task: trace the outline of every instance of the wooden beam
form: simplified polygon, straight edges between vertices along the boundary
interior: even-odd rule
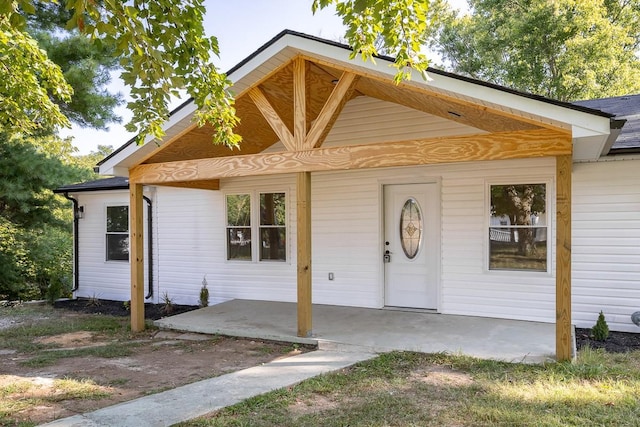
[[[196,181],[178,182],[174,182],[162,184],[164,186],[183,188],[199,189],[208,190],[220,190],[220,180],[215,179],[213,180]]]
[[[571,360],[573,347],[572,342],[571,303],[571,208],[572,180],[572,156],[568,155],[556,156],[556,357],[558,361]]]
[[[300,150],[304,149],[304,144],[307,132],[307,122],[306,118],[307,114],[306,73],[306,61],[302,58],[295,58],[293,64],[293,74],[294,124],[294,128],[293,135],[295,150]]]
[[[262,91],[257,87],[253,87],[248,93],[248,94],[269,124],[278,136],[281,141],[289,151],[293,151],[295,148],[295,142],[294,137],[266,97]]]
[[[306,137],[304,144],[304,149],[313,149],[321,146],[347,101],[350,99],[358,79],[357,75],[353,73],[344,72],[327,100],[315,122],[313,124]]]
[[[139,183],[134,183],[130,181],[130,203],[129,208],[130,222],[129,226],[130,240],[131,298],[130,304],[131,318],[131,331],[136,332],[143,331],[145,327],[144,308],[144,267],[143,260],[144,256],[143,227],[143,185]]]
[[[130,170],[130,179],[145,184],[157,184],[195,180],[205,180],[244,176],[255,176],[286,173],[407,166],[486,160],[495,160],[570,155],[572,151],[571,137],[563,133],[542,129],[536,130],[466,136],[453,138],[447,137],[363,145],[322,148],[297,152],[286,152],[225,157],[140,165]]]
[[[312,249],[311,242],[311,174],[308,172],[298,172],[297,177],[297,292],[297,335],[300,337],[310,337],[312,334],[312,282],[311,253]]]
[[[372,71],[363,67],[342,65],[341,63],[334,62],[309,55],[300,55],[307,61],[341,71],[355,72],[361,76],[387,84],[392,90],[394,87],[403,88],[407,88],[417,93],[419,93],[451,103],[454,110],[456,105],[463,106],[468,106],[494,114],[501,116],[509,120],[516,120],[525,123],[546,128],[557,131],[562,129],[568,133],[571,132],[570,126],[558,122],[553,124],[547,119],[530,115],[521,115],[511,109],[507,110],[500,109],[497,105],[482,105],[460,98],[455,97],[444,92],[431,89],[427,85],[424,87],[419,86],[415,83],[406,81],[400,82],[397,86],[393,81],[393,77],[385,73]],[[445,116],[444,118],[450,119],[455,121],[455,116]]]

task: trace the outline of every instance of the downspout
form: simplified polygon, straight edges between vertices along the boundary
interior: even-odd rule
[[[70,196],[69,196],[68,192],[64,192],[64,197],[69,200],[73,203],[73,267],[74,283],[71,292],[77,291],[79,287],[79,238],[78,234],[79,232],[79,224],[80,214],[78,200]]]
[[[148,292],[144,299],[148,299],[153,297],[153,231],[152,224],[153,226],[152,215],[153,211],[152,207],[152,203],[151,199],[143,195],[143,199],[147,202],[147,219],[148,259]]]

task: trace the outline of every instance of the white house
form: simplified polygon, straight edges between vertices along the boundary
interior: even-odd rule
[[[101,174],[116,176],[102,181],[65,186],[57,191],[75,199],[82,217],[77,220],[77,296],[124,300],[139,298],[142,287],[148,302],[158,302],[166,294],[176,303],[197,304],[202,281],[206,276],[212,304],[236,298],[296,302],[304,309],[307,302],[375,308],[408,307],[447,313],[557,323],[565,340],[568,322],[590,328],[602,309],[612,330],[639,332],[629,316],[640,308],[640,95],[610,100],[618,109],[607,108],[605,100],[568,104],[431,69],[429,82],[416,75],[412,80],[394,86],[391,58],[380,58],[374,63],[348,59],[350,51],[344,45],[285,30],[230,71],[243,140],[240,152],[210,144],[210,127],[199,128],[191,122],[196,107],[190,101],[174,111],[166,124],[166,139],[138,146],[131,140],[98,164]],[[509,191],[534,192],[536,221],[496,221],[494,209]],[[536,236],[528,251],[517,246],[526,239],[490,239],[501,227],[508,234]],[[140,204],[141,188],[147,202]]]

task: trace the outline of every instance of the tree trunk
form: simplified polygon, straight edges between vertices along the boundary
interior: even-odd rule
[[[532,224],[532,211],[535,193],[533,186],[525,186],[524,191],[520,195],[515,187],[510,187],[507,191],[511,199],[513,204],[517,209],[515,225],[522,226],[527,226],[527,228],[518,228],[518,255],[525,256],[531,256],[535,250],[535,236],[534,229],[530,228]]]

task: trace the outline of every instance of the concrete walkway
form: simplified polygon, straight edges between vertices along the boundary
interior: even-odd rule
[[[366,348],[373,352],[383,352],[395,350],[416,351],[428,353],[446,352],[504,361],[538,363],[554,359],[555,347],[555,324],[468,316],[446,315],[420,311],[402,311],[386,309],[372,309],[325,305],[313,305],[313,338],[301,338],[296,336],[297,320],[296,304],[292,303],[243,300],[234,300],[159,320],[154,323],[161,328],[211,334],[218,334],[258,339],[317,344],[322,350],[336,345]]]
[[[296,384],[306,379],[328,372],[338,370],[364,360],[374,357],[374,353],[359,351],[324,351],[320,350],[283,359],[218,377],[201,381],[88,413],[58,420],[44,425],[54,427],[109,427],[113,426],[124,427],[161,427],[192,419],[263,393]]]

